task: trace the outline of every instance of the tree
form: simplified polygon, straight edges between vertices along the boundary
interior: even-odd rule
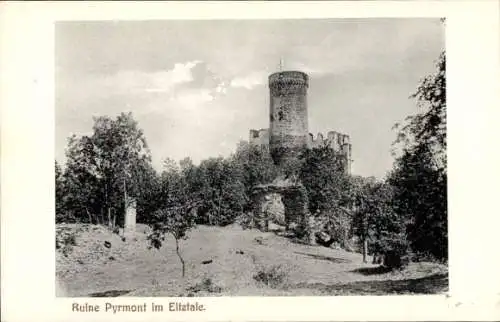
[[[108,223],[111,224],[111,209],[121,209],[123,214],[125,209],[132,200],[138,198],[141,193],[141,186],[139,183],[143,172],[147,167],[151,160],[150,153],[142,130],[138,127],[138,123],[134,120],[131,113],[122,113],[114,120],[108,117],[98,117],[94,119],[94,123],[92,141],[94,145],[96,169],[103,185],[104,193],[104,203],[108,219]]]
[[[139,170],[136,180],[140,193],[137,197],[137,222],[145,223],[147,224],[151,222],[151,214],[152,214],[161,207],[161,177],[150,163],[144,162],[140,164],[143,168],[140,172]]]
[[[432,164],[437,170],[446,172],[447,167],[446,152],[447,143],[446,136],[446,55],[444,50],[439,57],[436,64],[436,72],[424,78],[414,93],[410,97],[416,100],[417,104],[421,111],[414,115],[407,117],[404,125],[396,124],[394,127],[399,130],[398,136],[395,145],[402,145],[403,152],[413,153],[420,152],[430,153]]]
[[[403,265],[402,259],[405,255],[407,251],[407,244],[404,235],[405,219],[393,211],[393,187],[386,183],[369,178],[364,180],[361,187],[358,188],[355,197],[355,208],[353,224],[355,233],[360,237],[363,244],[363,262],[367,263],[368,245],[370,243],[373,254],[390,254],[394,260],[388,266],[393,265],[399,267]]]
[[[63,176],[65,183],[65,195],[64,202],[66,211],[74,214],[77,219],[93,223],[106,223],[113,227],[117,220],[117,213],[124,213],[125,207],[131,199],[138,199],[147,197],[149,185],[154,185],[155,175],[150,163],[150,155],[144,135],[131,113],[127,114],[121,113],[115,120],[105,116],[94,118],[93,132],[91,136],[73,136],[69,138],[68,145],[66,152],[67,160],[66,168]],[[143,206],[146,204],[143,199],[139,204]],[[120,222],[124,218],[118,218]]]
[[[301,156],[302,161],[302,166],[299,171],[299,178],[306,188],[309,199],[309,209],[313,214],[319,211],[323,211],[331,209],[336,209],[348,203],[348,198],[346,186],[349,184],[349,180],[343,169],[343,163],[342,156],[327,146],[323,146],[305,151]]]
[[[232,158],[232,162],[238,167],[243,174],[243,182],[245,186],[246,195],[249,195],[254,187],[259,184],[264,184],[272,182],[278,175],[278,170],[271,157],[268,150],[262,147],[254,146],[250,145],[247,141],[240,141]]]
[[[351,201],[351,207],[353,210],[353,219],[352,224],[353,232],[361,238],[362,246],[363,262],[367,263],[369,231],[369,218],[371,213],[368,205],[371,199],[370,197],[371,193],[370,189],[375,183],[376,181],[374,177],[366,178],[359,176],[352,176],[350,182],[349,189]]]
[[[350,194],[350,184],[349,177],[344,170],[344,160],[343,156],[332,149],[328,146],[322,146],[305,151],[301,156],[301,166],[298,172],[299,179],[306,189],[309,203],[309,210],[314,217],[322,224],[322,229],[327,230],[331,238],[338,240],[343,248],[349,248],[348,241],[350,233],[351,221],[351,214],[349,210],[352,205]]]
[[[430,151],[417,150],[412,153],[407,152],[399,159],[394,170],[388,180],[395,189],[395,211],[401,215],[407,218],[407,234],[413,250],[423,255],[429,255],[437,259],[446,260],[448,244],[447,235],[447,190],[446,173],[438,170],[432,166],[433,157]]]
[[[175,168],[171,168],[164,171],[163,178],[168,181],[166,187],[164,186],[167,190],[162,191],[164,205],[154,213],[151,222],[152,232],[147,236],[151,246],[159,250],[168,234],[172,235],[175,241],[176,247],[176,253],[182,265],[182,277],[185,277],[185,261],[182,256],[180,249],[180,241],[188,238],[187,232],[195,226],[196,216],[196,208],[201,202],[200,200],[192,199],[188,192],[188,188],[183,179],[178,173]]]
[[[56,218],[56,222],[62,222],[68,220],[66,211],[65,210],[64,200],[65,192],[64,174],[59,163],[55,160],[55,192],[56,198],[55,202]]]
[[[91,223],[99,223],[101,219],[99,215],[101,213],[102,199],[100,192],[99,178],[94,165],[95,156],[91,137],[87,136],[78,137],[74,135],[69,138],[66,153],[67,160],[63,178],[65,185],[64,196],[58,196],[61,197],[64,209],[67,213],[66,218],[73,218],[77,221],[81,221]]]
[[[243,170],[229,160],[218,158],[212,158],[204,160],[200,163],[198,174],[201,180],[200,193],[203,203],[200,208],[200,223],[205,223],[211,225],[226,225],[232,223],[238,215],[242,214],[247,203],[248,199],[243,182]]]
[[[395,145],[400,147],[401,152],[387,181],[395,188],[395,209],[397,213],[408,218],[407,235],[414,251],[443,260],[447,260],[447,172],[446,143],[446,56],[444,51],[438,59],[435,73],[425,78],[411,97],[416,99],[420,112],[407,118],[403,127],[397,125],[399,132]]]

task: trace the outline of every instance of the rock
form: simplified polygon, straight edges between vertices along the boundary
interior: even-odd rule
[[[334,243],[334,239],[329,235],[324,232],[318,232],[315,234],[316,240],[316,242],[320,245],[325,247],[329,247]]]
[[[237,254],[243,254],[245,253],[241,250],[237,250],[236,253]]]
[[[209,264],[213,262],[213,260],[212,259],[208,260],[202,261],[202,264]]]
[[[111,248],[112,244],[110,243],[112,242],[106,241],[105,240],[104,245],[106,248]]]

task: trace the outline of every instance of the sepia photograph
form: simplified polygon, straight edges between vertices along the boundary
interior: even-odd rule
[[[444,18],[360,18],[296,19],[145,20],[59,21],[54,23],[55,105],[55,264],[57,297],[161,297],[399,295],[447,294],[448,290],[448,239],[446,65],[445,31],[447,22]]]

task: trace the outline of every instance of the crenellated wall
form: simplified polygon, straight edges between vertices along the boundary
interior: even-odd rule
[[[347,163],[346,171],[350,174],[352,158],[352,147],[349,135],[348,135],[334,131],[329,131],[325,136],[319,132],[315,138],[310,132],[307,138],[307,146],[309,149],[324,146],[328,146],[337,152],[341,152],[345,156]],[[269,129],[261,129],[259,130],[250,130],[249,137],[249,144],[255,146],[263,146],[267,148],[269,147]]]
[[[321,132],[317,134],[316,138],[310,132],[308,139],[308,148],[314,148],[327,145],[331,147],[335,151],[342,151],[343,147],[350,144],[350,138],[348,135],[344,134],[334,131],[329,131],[325,137]]]
[[[316,138],[310,132],[308,139],[308,148],[315,148],[323,146],[328,146],[337,152],[343,154],[346,160],[346,172],[350,174],[351,172],[351,166],[352,158],[351,154],[352,146],[350,142],[350,137],[348,135],[334,131],[329,131],[325,138],[321,132],[317,134]]]

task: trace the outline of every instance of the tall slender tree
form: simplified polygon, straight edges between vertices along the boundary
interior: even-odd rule
[[[394,169],[388,179],[395,189],[395,202],[396,211],[402,216],[406,216],[408,224],[407,231],[413,250],[446,261],[448,254],[447,211],[447,192],[446,121],[446,55],[444,51],[437,61],[435,73],[426,77],[418,87],[416,92],[412,95],[420,109],[419,113],[408,117],[403,126],[398,126],[399,132],[395,145],[399,147],[401,152],[396,161]]]
[[[73,136],[69,139],[66,153],[67,161],[64,177],[66,185],[66,210],[72,212],[80,219],[94,223],[105,223],[112,225],[123,221],[123,216],[116,217],[122,213],[130,200],[145,197],[147,193],[147,188],[154,179],[155,175],[150,163],[151,159],[144,134],[131,114],[122,113],[115,119],[105,116],[94,118],[93,135],[79,137]]]

